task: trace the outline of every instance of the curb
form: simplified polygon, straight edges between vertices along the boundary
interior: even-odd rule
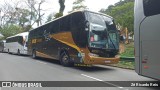
[[[135,57],[120,57],[120,60],[123,61],[135,61]]]
[[[106,65],[108,66],[120,68],[124,69],[135,70],[135,69],[130,68],[120,67],[112,65]]]

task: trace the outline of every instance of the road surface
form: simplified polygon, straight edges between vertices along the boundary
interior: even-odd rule
[[[130,70],[113,67],[108,66],[98,65],[91,67],[64,67],[60,65],[58,61],[49,59],[41,59],[43,58],[35,59],[30,58],[32,57],[26,56],[21,56],[10,54],[4,53],[0,53],[0,81],[98,81],[103,82],[112,86],[114,87],[55,87],[45,88],[45,90],[53,90],[65,90],[63,89],[72,90],[70,89],[77,90],[85,90],[83,89],[92,90],[138,90],[155,90],[155,88],[141,87],[122,87],[119,85],[112,83],[106,81],[155,81],[152,79],[141,76],[138,75],[134,70]],[[12,89],[18,90],[22,90],[22,88],[0,88],[0,90],[14,90]],[[30,88],[30,90],[44,90],[43,88]],[[23,88],[24,90],[28,90],[28,88]]]

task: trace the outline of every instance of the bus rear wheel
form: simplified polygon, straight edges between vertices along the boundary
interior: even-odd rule
[[[8,54],[10,54],[9,48],[8,50]]]
[[[60,55],[60,63],[64,66],[68,67],[73,66],[73,64],[70,59],[70,57],[68,53],[64,51],[64,53],[63,51]]]
[[[37,58],[36,54],[36,50],[33,50],[32,53],[32,58],[35,59]]]

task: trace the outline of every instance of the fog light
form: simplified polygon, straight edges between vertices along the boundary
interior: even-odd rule
[[[89,53],[89,56],[98,57],[99,57],[99,55],[91,53]]]
[[[78,56],[79,57],[84,57],[85,55],[85,53],[80,53],[79,51]]]
[[[120,58],[120,55],[116,55],[115,58]]]

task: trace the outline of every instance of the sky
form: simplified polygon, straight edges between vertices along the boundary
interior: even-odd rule
[[[117,2],[121,0],[85,0],[84,5],[86,5],[89,10],[98,12],[100,10],[103,8],[107,9],[106,8],[110,5],[113,5]],[[43,9],[47,10],[47,12],[52,12],[50,11],[54,12],[58,12],[59,10],[59,5],[58,0],[46,0],[46,4],[45,2],[42,6]],[[65,9],[64,14],[67,14],[67,12],[72,10],[72,6],[74,5],[72,5],[75,0],[65,0],[65,7],[66,5]]]
[[[103,8],[106,9],[109,5],[113,5],[117,2],[121,0],[85,0],[84,5],[87,6],[87,7],[89,10],[97,12]],[[59,0],[45,0],[45,3],[42,4],[41,8],[45,14],[45,16],[49,15],[51,13],[55,13],[59,12]],[[66,14],[70,11],[72,10],[73,4],[73,2],[76,0],[65,0],[65,7],[64,14]],[[22,2],[27,0],[0,0],[0,5],[4,3],[5,2],[13,3],[16,2],[22,1]],[[19,7],[23,6],[22,7],[26,5],[22,5]],[[37,0],[35,1],[39,1],[41,0]]]
[[[121,0],[85,0],[85,2],[83,4],[91,11],[97,12],[101,10],[102,9],[106,9],[109,5],[113,5],[117,2]],[[41,13],[44,13],[44,17],[43,20],[45,22],[47,20],[47,16],[52,13],[52,14],[56,14],[55,13],[59,12],[59,0],[45,0],[45,3],[42,4],[41,9],[44,11]],[[65,6],[64,15],[65,15],[70,11],[72,10],[73,4],[73,2],[76,0],[65,0]],[[8,3],[14,2],[25,1],[27,0],[0,0],[0,5],[5,2],[10,2]],[[27,6],[25,5],[19,4],[23,7]],[[37,0],[35,1],[39,1],[41,0]]]
[[[114,5],[115,3],[121,1],[119,0],[85,0],[85,2],[83,3],[89,10],[97,12],[104,8],[105,9],[110,5]],[[56,13],[59,12],[59,4],[58,0],[45,0],[46,2],[42,5],[42,9],[44,10],[45,15],[45,19],[47,19],[47,16],[52,13]],[[65,0],[65,6],[64,15],[65,15],[70,11],[72,10],[73,4],[73,2],[76,0]]]

